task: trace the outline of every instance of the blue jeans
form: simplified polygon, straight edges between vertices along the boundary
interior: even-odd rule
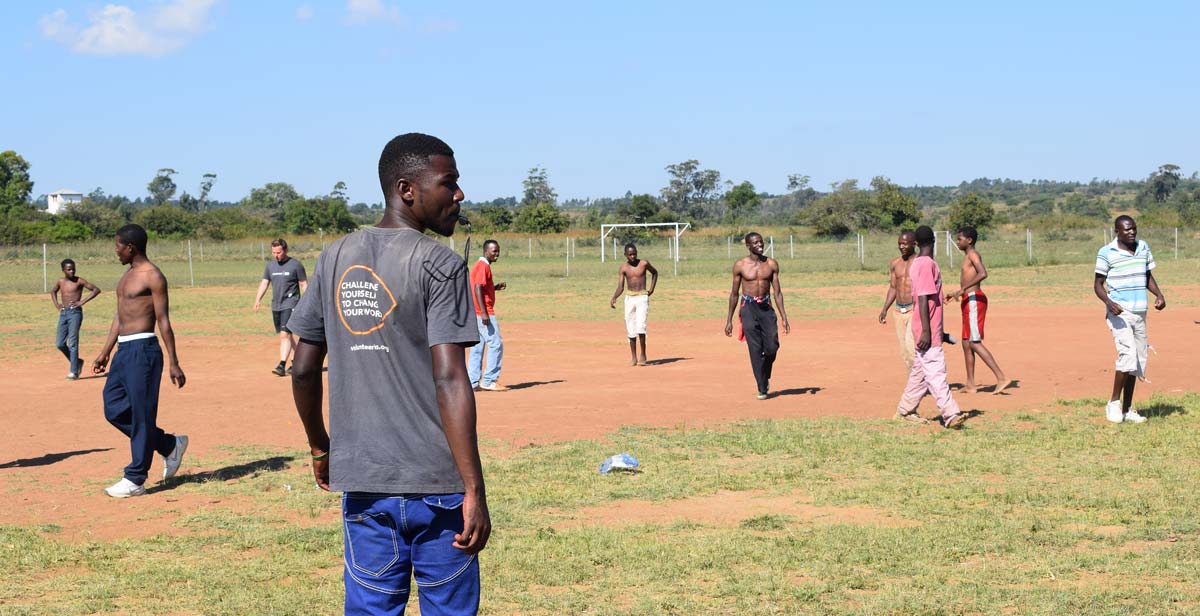
[[[419,495],[393,495],[362,493],[343,494],[345,615],[403,615],[409,598],[410,577],[415,577],[422,616],[474,615],[478,611],[480,591],[478,558],[452,546],[454,535],[463,530],[462,494]]]
[[[501,370],[503,351],[503,345],[496,315],[489,315],[490,325],[485,326],[481,316],[477,315],[476,319],[480,342],[471,348],[467,365],[469,378],[473,387],[481,385],[491,385],[497,381]],[[486,372],[483,372],[484,349],[486,345]]]
[[[70,363],[69,373],[78,374],[80,369],[78,348],[79,338],[79,331],[81,326],[83,315],[81,307],[68,307],[60,311],[60,316],[57,328],[56,346],[68,359]]]
[[[176,446],[175,436],[164,432],[156,423],[160,385],[163,368],[163,356],[156,337],[120,343],[110,365],[103,393],[103,403],[106,420],[130,438],[131,461],[124,471],[124,478],[140,486],[146,481],[155,452],[168,457]]]

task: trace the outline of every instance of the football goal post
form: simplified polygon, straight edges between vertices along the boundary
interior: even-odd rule
[[[668,239],[673,265],[673,274],[677,276],[679,257],[679,240],[683,233],[690,228],[690,223],[684,222],[670,222],[668,223],[634,223],[602,224],[600,228],[600,237],[601,259],[602,263],[606,261],[606,240],[615,229],[622,228],[630,228],[667,227],[673,229],[673,235]],[[614,245],[612,258],[617,259],[616,249]]]

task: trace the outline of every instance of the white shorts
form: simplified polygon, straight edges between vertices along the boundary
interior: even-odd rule
[[[1148,341],[1145,320],[1146,312],[1138,312],[1122,311],[1120,315],[1114,315],[1110,312],[1106,313],[1108,326],[1112,334],[1118,355],[1115,365],[1116,371],[1129,374],[1133,374],[1140,378],[1145,379],[1147,361],[1148,357]]]
[[[627,295],[624,299],[624,314],[628,337],[631,338],[646,334],[646,330],[649,296],[647,295]]]

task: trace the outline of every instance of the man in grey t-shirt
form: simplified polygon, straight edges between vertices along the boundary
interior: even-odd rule
[[[423,233],[428,229],[444,236],[452,235],[463,197],[453,152],[442,140],[422,134],[405,134],[387,143],[378,166],[387,208],[379,225],[360,229],[328,246],[318,260],[312,282],[286,327],[299,337],[293,364],[293,395],[311,447],[315,479],[319,487],[343,492],[346,614],[399,614],[406,604],[412,575],[420,587],[421,613],[475,614],[479,604],[479,567],[475,555],[485,547],[491,528],[477,443],[475,403],[465,364],[464,349],[479,342],[463,259]],[[329,432],[322,417],[322,362],[329,355]]]
[[[285,327],[303,292],[308,288],[305,269],[301,261],[288,257],[288,248],[286,240],[279,238],[272,241],[272,258],[265,267],[262,280],[258,289],[254,306],[255,312],[260,309],[261,301],[268,287],[272,287],[272,313],[275,329],[280,339],[280,362],[271,372],[281,377],[286,375],[285,367],[287,359],[295,345],[292,335]]]

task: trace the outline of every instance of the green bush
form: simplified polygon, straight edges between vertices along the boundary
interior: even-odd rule
[[[166,205],[152,207],[139,211],[134,217],[134,222],[142,226],[149,232],[154,232],[158,237],[173,238],[191,237],[198,225],[198,216],[179,207]]]

